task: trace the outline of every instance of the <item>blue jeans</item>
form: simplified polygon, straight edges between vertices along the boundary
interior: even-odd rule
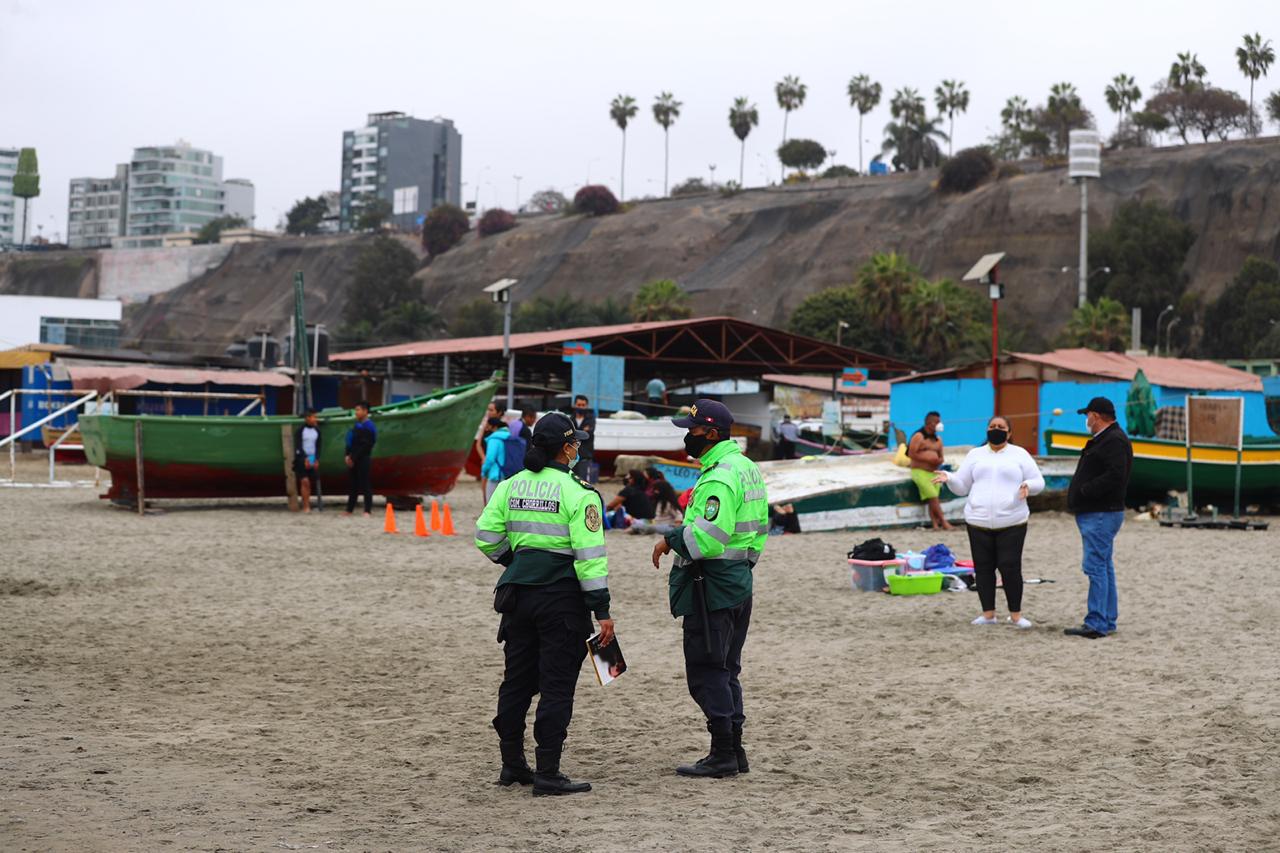
[[[1083,554],[1082,568],[1089,581],[1089,587],[1087,604],[1088,612],[1084,620],[1084,626],[1104,634],[1114,631],[1118,614],[1115,569],[1113,558],[1114,540],[1124,520],[1124,512],[1093,512],[1076,514],[1076,522],[1082,538]]]

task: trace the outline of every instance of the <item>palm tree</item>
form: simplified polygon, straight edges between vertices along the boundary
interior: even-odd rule
[[[744,186],[745,140],[753,127],[758,125],[759,118],[756,106],[749,103],[748,97],[736,97],[729,113],[729,124],[735,135],[740,141],[740,162],[739,187]]]
[[[628,121],[637,114],[638,108],[634,98],[628,95],[619,94],[611,103],[610,110],[610,116],[622,131],[622,153],[620,177],[620,187],[619,200],[625,200],[625,169],[626,147],[626,132]]]
[[[978,356],[974,346],[975,342],[986,337],[978,333],[982,326],[983,299],[973,292],[963,289],[947,278],[932,283],[921,278],[903,297],[904,325],[903,334],[922,363],[929,366],[943,366],[960,354]]]
[[[1272,122],[1280,126],[1280,91],[1276,91],[1271,93],[1265,102],[1268,116]]]
[[[954,133],[954,116],[957,112],[962,113],[966,112],[969,102],[970,94],[961,81],[945,80],[935,90],[935,101],[940,113],[946,114],[950,122],[948,137],[948,157],[952,151],[952,137]]]
[[[1006,131],[1006,135],[1012,140],[1014,148],[1013,152],[1014,160],[1021,156],[1023,146],[1022,137],[1024,126],[1030,123],[1033,115],[1026,99],[1020,96],[1010,96],[1000,113],[1002,124]]]
[[[631,304],[631,312],[635,321],[640,322],[659,320],[685,319],[692,315],[689,296],[676,281],[669,279],[661,279],[643,285],[636,293]]]
[[[1103,296],[1095,303],[1090,302],[1075,309],[1064,333],[1067,345],[1086,347],[1096,350],[1122,352],[1129,341],[1130,331],[1130,322],[1124,307],[1120,302]]]
[[[784,110],[784,127],[782,139],[782,144],[786,144],[789,116],[790,112],[802,106],[807,94],[807,87],[794,75],[787,75],[775,85],[775,93],[778,105]],[[785,165],[781,171],[785,175]]]
[[[1168,78],[1168,83],[1175,88],[1184,91],[1189,91],[1202,85],[1207,73],[1205,66],[1199,62],[1197,55],[1189,51],[1177,54],[1177,59],[1171,66]]]
[[[1107,103],[1110,109],[1120,115],[1122,119],[1131,113],[1133,105],[1140,101],[1142,94],[1133,77],[1125,74],[1117,74],[1106,88],[1104,92]]]
[[[891,113],[894,119],[885,128],[886,139],[882,145],[883,152],[896,151],[895,161],[902,167],[911,170],[939,165],[942,157],[940,148],[935,140],[949,140],[949,136],[938,127],[941,118],[933,119],[928,118],[925,100],[915,89],[905,87],[896,91],[890,102]]]
[[[1268,68],[1275,60],[1275,54],[1269,39],[1264,41],[1260,35],[1256,33],[1252,36],[1244,35],[1244,44],[1236,50],[1238,67],[1250,79],[1249,124],[1252,136],[1256,136],[1259,130],[1254,115],[1254,85],[1259,76],[1266,76]]]
[[[674,99],[673,94],[665,91],[655,98],[652,110],[655,120],[664,128],[664,197],[668,192],[669,158],[669,128],[679,116],[682,103]]]
[[[891,116],[896,119],[911,116],[916,113],[924,114],[925,110],[925,101],[918,91],[910,87],[905,87],[896,91],[890,102]]]
[[[1067,149],[1071,126],[1080,122],[1083,118],[1083,107],[1076,86],[1068,82],[1061,82],[1051,86],[1050,94],[1047,102],[1046,111],[1057,123],[1057,146],[1059,151],[1065,153]]]
[[[895,340],[902,329],[904,314],[904,299],[921,277],[919,271],[905,256],[892,252],[875,254],[859,271],[856,285],[860,293],[868,317],[877,318],[886,340]]]
[[[847,91],[850,101],[850,105],[858,110],[859,116],[858,132],[859,150],[859,173],[863,172],[863,117],[879,104],[882,94],[882,87],[880,83],[871,81],[868,75],[860,74],[853,77],[848,84]]]

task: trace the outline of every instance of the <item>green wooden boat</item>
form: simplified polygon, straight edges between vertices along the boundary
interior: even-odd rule
[[[1162,498],[1170,491],[1185,491],[1187,487],[1187,448],[1184,442],[1131,436],[1134,457],[1128,495],[1133,503]],[[1241,497],[1243,503],[1280,503],[1280,442],[1246,438],[1242,454]],[[1191,449],[1195,498],[1197,503],[1210,500],[1230,507],[1234,493],[1237,455],[1235,449],[1218,446],[1195,445]],[[1087,433],[1054,430],[1046,430],[1045,444],[1050,456],[1078,456],[1089,438]]]
[[[135,424],[141,424],[144,489],[146,498],[207,498],[284,496],[286,490],[283,434],[295,430],[302,420],[294,416],[171,416],[98,414],[78,418],[88,461],[111,472],[111,487],[106,497],[116,500],[137,499]],[[374,408],[370,414],[379,431],[370,473],[374,492],[388,497],[448,493],[456,483],[496,385],[490,380]],[[344,459],[346,434],[355,419],[351,410],[332,409],[320,413],[322,442],[319,463],[322,490],[329,495],[345,494],[349,483]]]

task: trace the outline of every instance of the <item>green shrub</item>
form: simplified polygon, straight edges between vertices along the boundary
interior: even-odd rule
[[[955,193],[965,193],[974,189],[985,181],[995,172],[996,164],[988,149],[979,147],[964,149],[946,161],[941,168],[939,188],[942,192]]]

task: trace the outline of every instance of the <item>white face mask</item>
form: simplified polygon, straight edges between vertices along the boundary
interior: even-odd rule
[[[941,434],[944,430],[944,424],[940,420],[935,428],[935,434]]]

